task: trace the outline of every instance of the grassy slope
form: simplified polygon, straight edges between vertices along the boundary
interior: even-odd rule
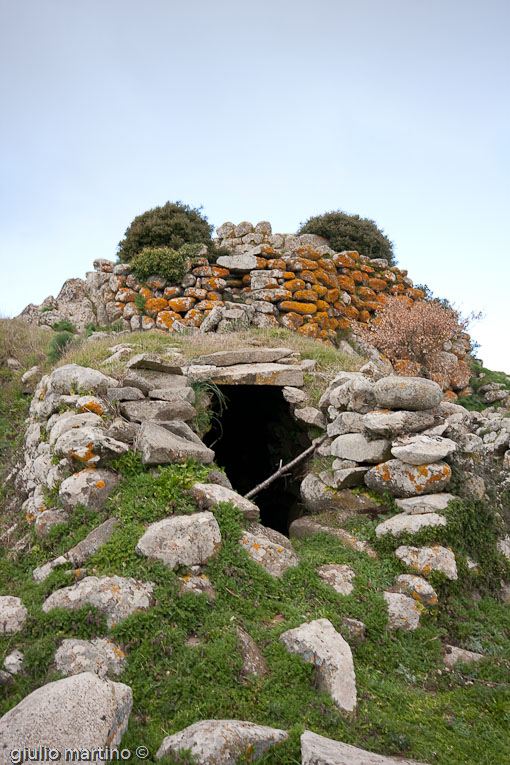
[[[510,721],[510,608],[497,602],[480,583],[481,599],[474,601],[469,593],[476,579],[469,575],[461,554],[461,582],[454,586],[435,581],[441,596],[439,608],[423,614],[421,628],[413,633],[388,632],[382,591],[393,583],[396,575],[406,569],[392,556],[395,540],[374,541],[374,522],[354,518],[351,527],[378,546],[380,557],[375,561],[322,534],[295,544],[301,560],[298,567],[288,570],[281,581],[272,579],[239,548],[238,539],[243,523],[237,511],[226,504],[215,511],[224,538],[223,548],[206,568],[218,594],[213,604],[205,596],[179,595],[179,579],[187,570],[173,571],[136,555],[134,548],[146,525],[174,513],[191,512],[196,508],[186,492],[191,483],[204,478],[204,468],[191,464],[162,468],[157,475],[145,471],[132,455],[117,464],[126,479],[110,499],[108,513],[122,518],[121,528],[87,565],[99,574],[119,574],[156,582],[156,606],[147,613],[135,614],[108,632],[103,618],[90,607],[77,614],[59,610],[44,615],[40,605],[49,594],[70,581],[64,570],[57,570],[40,586],[30,578],[33,568],[74,545],[104,518],[83,508],[74,513],[70,526],[56,527],[46,541],[34,540],[28,552],[14,561],[3,550],[0,554],[0,593],[20,596],[29,609],[29,620],[23,634],[0,638],[0,657],[17,648],[24,651],[26,668],[0,706],[2,714],[35,688],[57,677],[51,666],[57,641],[64,637],[88,638],[108,634],[125,648],[129,660],[121,679],[134,689],[134,708],[122,746],[133,748],[144,743],[154,755],[164,736],[206,718],[239,718],[290,730],[292,738],[263,757],[263,763],[299,764],[299,733],[305,728],[383,754],[401,754],[431,763],[484,765],[509,761],[508,725]],[[313,668],[285,651],[277,637],[284,631],[312,618],[328,617],[339,631],[342,615],[362,619],[367,627],[367,641],[353,646],[359,701],[355,714],[340,714],[328,696],[315,687]],[[501,560],[489,554],[495,520],[488,507],[458,507],[458,521],[449,527],[443,540],[461,546],[461,552],[481,551],[492,578],[501,571]],[[263,650],[269,669],[267,677],[243,680],[235,635],[238,625],[247,630]],[[320,580],[315,569],[325,563],[348,563],[356,572],[355,589],[349,597],[340,596]],[[484,663],[446,673],[440,654],[444,639],[488,654]],[[339,360],[330,349],[308,340],[310,346],[301,352],[322,355],[324,382],[338,369]],[[69,353],[66,361],[96,364],[109,353],[95,343]],[[143,335],[140,340],[148,350],[157,350],[163,341],[161,335]],[[288,338],[274,334],[274,344],[287,345]],[[199,645],[186,646],[189,637],[199,638]],[[270,345],[271,332],[257,338]],[[177,341],[190,354],[186,337]]]

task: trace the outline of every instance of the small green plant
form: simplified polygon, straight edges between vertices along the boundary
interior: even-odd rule
[[[68,332],[74,334],[77,332],[76,328],[68,319],[64,319],[53,323],[52,327],[54,331],[59,332]]]
[[[202,247],[200,244],[192,245],[187,244],[176,250],[166,246],[158,247],[147,247],[132,257],[133,272],[142,282],[154,274],[165,278],[171,283],[179,283]]]
[[[137,293],[135,296],[134,300],[134,304],[136,308],[141,311],[142,315],[146,315],[146,298],[141,293]]]
[[[67,331],[63,331],[57,333],[51,340],[49,344],[49,349],[47,355],[48,361],[51,363],[55,363],[61,358],[64,353],[75,340],[73,333]]]
[[[41,309],[41,313],[50,312],[56,309],[55,308],[54,306],[45,306]]]
[[[214,383],[206,381],[192,383],[192,387],[195,392],[195,406],[197,413],[195,420],[196,428],[202,438],[211,428],[214,422],[218,423],[221,429],[221,416],[227,407],[227,398],[218,386]],[[213,410],[212,403],[213,396],[217,399],[217,413]]]

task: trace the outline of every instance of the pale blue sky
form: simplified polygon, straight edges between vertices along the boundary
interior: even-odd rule
[[[211,223],[270,220],[274,231],[293,232],[309,216],[337,208],[374,219],[395,244],[398,262],[415,279],[468,311],[483,310],[487,316],[471,333],[483,345],[479,353],[489,366],[510,372],[509,313],[510,276],[509,213],[510,191],[510,4],[505,0],[431,0],[427,3],[398,0],[233,2],[196,0],[192,4],[163,0],[0,0],[1,122],[0,250],[3,270],[0,311],[10,316],[58,291],[66,278],[84,275],[96,257],[115,258],[117,244],[134,216],[153,206],[180,199],[193,206],[202,205]]]

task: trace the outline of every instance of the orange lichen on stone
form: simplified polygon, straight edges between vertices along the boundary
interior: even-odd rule
[[[367,264],[362,264],[359,266],[360,270],[368,274],[375,273],[375,269]]]
[[[154,314],[154,315],[168,307],[168,301],[163,298],[152,298],[147,300],[145,306],[146,311],[150,314]]]
[[[387,282],[383,279],[372,277],[374,278],[369,278],[368,283],[369,287],[376,292],[380,292],[386,290],[388,286]]]
[[[192,297],[198,300],[202,300],[206,299],[207,295],[207,290],[199,288],[194,287],[190,287],[185,289],[184,293],[184,297]]]
[[[148,286],[153,289],[163,289],[166,283],[166,279],[164,279],[156,275],[150,277],[147,281]]]
[[[316,302],[317,307],[318,311],[322,312],[326,312],[326,316],[330,307],[328,303],[324,300],[318,299]]]
[[[443,401],[454,403],[458,398],[458,394],[451,390],[446,390],[446,391],[443,397]]]
[[[293,278],[284,282],[284,288],[294,293],[298,290],[305,290],[305,282],[301,279]]]
[[[181,288],[176,286],[172,286],[170,287],[166,287],[163,293],[163,297],[167,300],[174,299],[172,298],[178,297],[182,294],[181,292]]]
[[[336,269],[335,262],[330,258],[321,258],[318,262],[319,267],[324,270],[335,275],[336,277]]]
[[[317,306],[313,303],[304,303],[291,300],[286,300],[279,303],[279,309],[283,311],[291,311],[300,314],[313,314],[317,312]]]
[[[342,329],[349,329],[351,325],[351,322],[345,317],[341,317],[339,320],[339,328]]]
[[[295,273],[291,271],[284,271],[282,275],[282,278],[286,280],[293,280],[295,277]]]
[[[417,363],[408,359],[396,359],[393,363],[397,375],[402,376],[416,377],[420,376],[421,368],[420,364]]]
[[[297,262],[301,267],[304,270],[314,271],[318,269],[318,266],[316,262],[312,260],[305,258],[300,257],[296,258]]]
[[[395,283],[397,284],[394,284],[390,287],[389,292],[392,295],[400,295],[404,294],[405,290],[405,288],[404,284],[400,283]]]
[[[139,292],[146,300],[151,298],[154,296],[153,295],[152,291],[148,288],[144,286],[140,288]]]
[[[184,313],[190,310],[194,306],[195,302],[194,298],[188,297],[181,297],[177,298],[171,299],[168,302],[168,306],[170,310],[179,313]]]
[[[143,316],[141,317],[142,321],[142,329],[144,330],[148,330],[153,329],[155,325],[155,320],[151,317],[147,316]]]
[[[87,411],[94,413],[100,416],[104,413],[104,409],[100,403],[96,401],[90,401],[85,403],[81,406],[79,412],[83,413]]]
[[[204,311],[208,312],[217,306],[224,306],[224,301],[203,300],[198,303],[194,306],[198,311]]]
[[[117,291],[115,297],[116,301],[123,303],[132,302],[134,301],[136,295],[135,291],[127,287],[123,287]]]
[[[106,483],[102,480],[100,480],[96,482],[96,487],[99,489],[105,488]]]
[[[334,331],[338,328],[339,324],[339,320],[333,317],[328,317],[325,322],[324,327],[325,329]]]
[[[279,320],[281,325],[285,326],[287,328],[295,331],[303,325],[304,321],[301,315],[291,311],[282,315]]]
[[[114,300],[115,298],[115,294],[113,291],[109,290],[106,290],[104,294],[104,301],[106,302],[110,302]]]
[[[300,277],[307,282],[311,282],[309,283],[313,284],[317,282],[317,280],[313,272],[308,270],[304,270],[300,273]]]
[[[323,299],[326,301],[333,304],[339,300],[340,292],[338,288],[334,288],[328,290],[320,296],[325,298]]]
[[[327,292],[327,287],[321,284],[314,284],[313,283],[312,288],[316,293],[319,297],[323,297]]]
[[[357,295],[364,300],[371,300],[376,297],[376,293],[369,287],[363,286],[357,287]]]
[[[194,308],[186,313],[184,318],[186,323],[190,326],[194,326],[199,327],[204,319],[204,314],[200,311]]]
[[[297,329],[297,333],[298,333],[304,336],[313,338],[317,338],[319,334],[319,326],[311,322],[308,322],[302,326]]]
[[[348,292],[354,292],[356,288],[355,283],[352,278],[344,274],[339,274],[337,278],[339,288]]]
[[[356,270],[351,272],[351,276],[353,280],[357,283],[361,284],[365,281],[366,277],[360,270]]]
[[[424,292],[418,289],[409,287],[406,291],[405,294],[413,300],[420,300],[424,298]]]
[[[355,306],[351,305],[341,305],[340,309],[343,315],[348,318],[353,320],[357,320],[359,316],[359,311]],[[335,304],[335,308],[336,306],[339,304]]]
[[[207,292],[207,294],[206,299],[216,301],[222,300],[222,294],[221,292],[213,291],[209,291],[211,292]]]
[[[201,287],[209,291],[218,291],[223,289],[225,285],[225,281],[217,277],[212,277],[208,278],[202,278],[201,283]]]
[[[159,312],[156,318],[156,325],[158,329],[173,330],[174,322],[176,321],[180,321],[182,317],[180,315],[173,311],[168,310]]]
[[[335,255],[333,259],[336,264],[341,267],[354,268],[356,267],[356,262],[357,258],[354,258],[352,253],[344,252]]]
[[[322,269],[318,269],[315,273],[317,280],[321,283],[325,285],[329,288],[337,288],[338,282],[336,275],[333,275]]]
[[[276,259],[271,259],[267,261],[267,268],[285,271],[288,265],[282,259],[278,258]],[[285,275],[284,273],[284,278],[289,278]]]
[[[313,290],[307,290],[303,289],[295,292],[293,296],[293,300],[299,301],[310,302],[315,303],[317,299],[317,293]]]

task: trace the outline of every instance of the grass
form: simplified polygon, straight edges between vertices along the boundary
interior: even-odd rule
[[[110,499],[106,514],[119,516],[119,529],[86,565],[99,575],[116,573],[155,583],[155,606],[148,612],[134,614],[108,631],[103,617],[90,607],[74,613],[57,609],[45,615],[40,608],[47,595],[70,581],[62,568],[38,585],[31,580],[31,569],[76,543],[104,516],[81,508],[73,515],[69,526],[56,527],[46,540],[34,542],[29,552],[15,561],[0,553],[0,592],[20,596],[30,612],[24,632],[0,639],[1,656],[17,648],[24,651],[26,670],[0,705],[3,714],[33,689],[57,677],[52,665],[56,643],[65,637],[89,638],[109,634],[127,653],[127,666],[119,679],[133,688],[134,708],[121,746],[133,749],[142,743],[151,751],[151,762],[164,737],[201,719],[240,718],[288,730],[291,738],[268,752],[258,762],[289,765],[299,762],[299,734],[305,729],[385,755],[402,755],[432,763],[504,763],[510,756],[510,743],[507,736],[510,704],[510,615],[507,607],[486,595],[475,605],[464,591],[441,597],[440,607],[423,613],[421,627],[413,633],[389,632],[382,593],[402,570],[402,564],[389,554],[374,560],[347,548],[329,535],[319,534],[294,544],[301,562],[277,581],[251,560],[238,543],[245,523],[237,509],[227,504],[213,509],[222,532],[223,546],[205,568],[217,594],[213,602],[206,595],[180,594],[179,578],[188,572],[183,566],[175,571],[137,555],[134,549],[147,524],[168,516],[197,510],[187,488],[202,479],[209,468],[190,462],[153,471],[144,469],[137,457],[131,454],[114,463],[124,479]],[[342,617],[361,619],[366,623],[366,642],[352,643],[358,690],[358,709],[352,714],[341,714],[327,694],[317,690],[313,667],[285,650],[279,639],[282,632],[309,620],[325,617],[345,636]],[[246,630],[260,646],[269,669],[267,677],[244,678],[236,634],[238,626]],[[356,571],[353,594],[342,597],[320,579],[316,568],[327,563],[346,563]],[[447,672],[441,659],[442,642],[454,642],[489,655],[482,664]],[[192,763],[185,755],[167,762]],[[191,636],[197,640],[193,647],[186,644]]]

